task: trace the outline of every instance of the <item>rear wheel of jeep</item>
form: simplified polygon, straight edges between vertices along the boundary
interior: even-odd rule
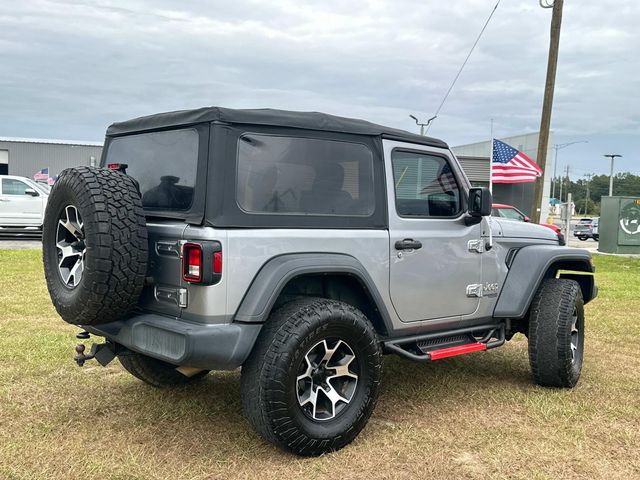
[[[147,265],[147,233],[144,213],[137,186],[133,179],[119,172],[101,168],[80,167],[64,170],[52,188],[47,205],[43,228],[43,262],[48,289],[53,303],[60,316],[68,323],[79,325],[93,325],[115,321],[127,315],[136,304],[143,288]]]
[[[291,302],[273,313],[265,325],[249,358],[242,367],[241,386],[243,406],[249,422],[263,438],[294,453],[313,456],[340,449],[352,441],[365,426],[374,408],[378,395],[382,369],[382,354],[379,342],[370,322],[360,311],[345,303],[317,298]]]
[[[130,352],[118,356],[119,361],[126,370],[135,377],[152,386],[162,388],[188,384],[201,379],[205,377],[209,372],[208,370],[202,370],[190,376],[184,374],[176,370],[176,366],[136,352]]]
[[[565,279],[548,279],[543,282],[535,296],[530,309],[528,338],[530,364],[536,384],[552,387],[571,388],[575,386],[580,376],[583,361],[584,341],[584,305],[580,286],[576,281]]]

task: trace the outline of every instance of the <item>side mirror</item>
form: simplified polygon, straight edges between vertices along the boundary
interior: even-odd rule
[[[523,221],[529,223],[531,221],[529,217],[528,216],[524,216],[524,217]]]
[[[491,215],[492,207],[492,195],[488,188],[484,187],[479,188],[471,188],[469,191],[468,214],[472,217],[477,218]]]
[[[24,192],[25,195],[29,195],[33,197],[38,197],[39,195],[37,191],[36,193],[36,190],[32,188],[26,188]]]

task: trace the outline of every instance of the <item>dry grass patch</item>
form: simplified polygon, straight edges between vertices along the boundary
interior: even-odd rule
[[[227,478],[296,479],[337,478],[341,479],[434,477],[550,479],[563,478],[640,479],[640,327],[637,313],[640,309],[640,261],[597,256],[600,298],[587,307],[588,327],[584,374],[577,388],[571,391],[544,389],[531,384],[525,340],[522,336],[498,350],[422,365],[387,356],[382,395],[368,427],[352,445],[339,452],[315,459],[301,459],[285,453],[260,440],[243,420],[239,396],[239,372],[215,372],[200,384],[171,390],[154,390],[131,377],[115,362],[105,369],[90,363],[80,370],[72,361],[75,329],[62,323],[51,306],[42,277],[40,254],[32,251],[0,251],[0,479],[104,478],[109,479],[202,479]]]

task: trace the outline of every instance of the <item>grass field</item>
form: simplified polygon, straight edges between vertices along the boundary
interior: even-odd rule
[[[115,361],[105,369],[91,362],[81,369],[72,360],[76,330],[58,318],[47,295],[38,251],[0,251],[0,479],[173,479],[244,478],[276,479],[435,478],[511,478],[534,479],[579,478],[631,479],[640,477],[640,259],[596,257],[600,297],[587,307],[586,360],[579,386],[572,391],[544,389],[533,385],[528,366],[526,340],[521,335],[501,349],[421,365],[387,356],[381,398],[368,426],[353,444],[339,452],[315,459],[303,459],[284,453],[259,439],[242,419],[238,372],[213,373],[201,384],[173,390],[156,390],[134,379]]]

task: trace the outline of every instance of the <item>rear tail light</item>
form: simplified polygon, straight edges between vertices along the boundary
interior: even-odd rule
[[[197,244],[188,243],[183,245],[183,256],[182,271],[184,280],[190,283],[201,283],[203,276],[203,253],[201,245]]]
[[[204,240],[202,241],[185,243],[182,248],[182,277],[184,281],[192,284],[205,285],[212,285],[218,283],[222,277],[223,259],[220,242]]]

